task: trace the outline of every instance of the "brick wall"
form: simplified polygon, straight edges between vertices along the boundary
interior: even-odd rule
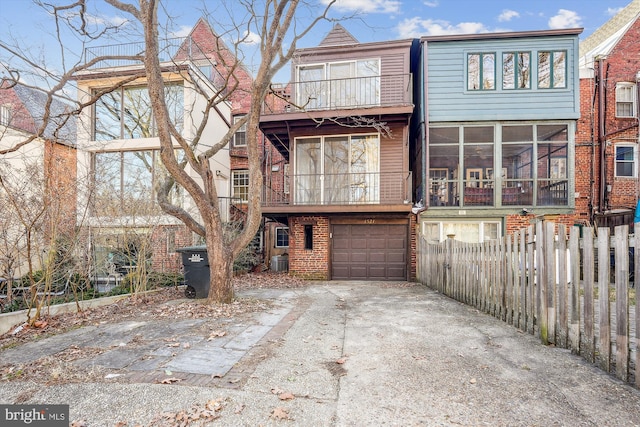
[[[301,216],[299,217],[291,217],[289,221],[289,274],[306,279],[319,280],[328,280],[329,276],[329,221],[327,217],[317,216]],[[313,250],[305,249],[304,226],[309,224],[313,226]]]
[[[640,186],[637,178],[615,177],[615,145],[622,143],[638,143],[638,118],[619,118],[615,117],[616,105],[615,89],[618,82],[636,82],[636,74],[640,69],[640,21],[637,20],[604,59],[602,72],[604,80],[605,102],[604,140],[606,144],[605,155],[605,181],[600,183],[600,145],[598,141],[598,91],[596,79],[586,78],[580,80],[580,97],[581,117],[577,124],[575,173],[577,197],[574,221],[588,221],[592,206],[596,213],[607,209],[634,208],[638,197]],[[605,206],[600,206],[600,186],[604,187],[606,195]],[[606,185],[611,185],[611,192],[606,192]],[[598,62],[595,66],[596,76],[598,71]]]
[[[193,245],[193,236],[191,231],[184,225],[167,225],[154,227],[151,236],[152,258],[152,270],[158,272],[182,272],[182,261],[180,253],[175,252],[176,249]]]

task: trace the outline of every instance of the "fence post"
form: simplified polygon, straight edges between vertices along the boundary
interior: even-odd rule
[[[567,348],[568,334],[567,298],[568,292],[568,275],[567,266],[569,261],[567,252],[566,235],[566,224],[558,224],[557,256],[558,265],[557,282],[558,290],[557,295],[558,299],[557,301],[558,313],[556,333],[557,337],[557,344],[562,348]]]
[[[616,297],[616,374],[619,379],[625,382],[628,382],[629,366],[629,319],[628,315],[629,299],[628,289],[629,285],[629,260],[628,237],[628,225],[615,227],[615,275]]]
[[[557,280],[556,272],[557,266],[557,255],[555,241],[555,224],[552,222],[545,222],[545,241],[544,245],[545,259],[546,263],[545,268],[546,277],[545,286],[547,321],[547,343],[556,344],[556,302]]]
[[[546,296],[546,283],[547,277],[545,273],[546,266],[544,252],[545,244],[543,223],[541,221],[536,224],[535,248],[536,258],[536,263],[535,267],[536,273],[536,315],[538,326],[538,335],[544,344],[548,344],[548,322]]]
[[[449,234],[445,243],[445,248],[444,271],[443,270],[444,278],[444,294],[450,297],[451,285],[451,268],[453,256],[453,239],[455,235]]]
[[[573,354],[580,354],[580,277],[580,262],[579,235],[580,229],[575,226],[571,228],[569,243],[569,251],[571,255],[571,276],[569,302],[569,346]]]
[[[610,281],[610,243],[609,228],[598,228],[598,289],[599,311],[599,358],[601,368],[607,372],[610,372],[611,350],[610,311],[609,287]]]
[[[592,363],[594,362],[595,354],[594,312],[594,241],[593,228],[588,227],[583,229],[583,270],[584,292],[584,356],[586,360]]]

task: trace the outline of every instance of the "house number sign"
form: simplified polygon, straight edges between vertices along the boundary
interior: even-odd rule
[[[375,223],[375,219],[365,219],[364,222],[366,224],[373,224]]]

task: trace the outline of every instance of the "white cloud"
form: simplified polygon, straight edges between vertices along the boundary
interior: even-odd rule
[[[617,14],[624,9],[622,8],[624,7],[620,7],[618,8],[607,8],[607,15],[612,16],[616,15]]]
[[[244,44],[253,45],[259,44],[261,41],[261,37],[256,33],[252,33],[254,32],[247,31],[247,33],[245,33],[245,37],[243,41]]]
[[[398,0],[337,0],[331,7],[336,10],[356,12],[367,13],[396,13],[400,11],[401,2]],[[327,5],[331,0],[321,0],[322,4]]]
[[[518,12],[511,10],[506,9],[502,11],[502,12],[498,17],[498,21],[501,22],[507,22],[514,18],[520,17],[520,15]]]
[[[179,38],[188,37],[191,32],[193,28],[193,26],[181,25],[179,29],[171,34],[172,37]]]
[[[406,19],[397,26],[397,30],[401,38],[417,38],[423,36],[443,35],[452,34],[460,34],[483,33],[488,31],[484,24],[477,22],[464,22],[453,25],[449,21],[426,19],[415,17],[410,19]]]
[[[580,27],[582,22],[582,18],[574,11],[563,9],[558,10],[558,14],[550,18],[548,22],[549,28],[553,29],[557,29],[570,28]]]
[[[425,6],[430,7],[437,7],[439,5],[438,1],[433,1],[425,0],[424,3]]]

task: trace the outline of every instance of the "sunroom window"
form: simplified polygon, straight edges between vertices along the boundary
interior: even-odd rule
[[[496,125],[432,126],[429,130],[429,207],[460,207],[477,208],[519,206],[569,206],[569,133],[567,124],[514,124]]]

